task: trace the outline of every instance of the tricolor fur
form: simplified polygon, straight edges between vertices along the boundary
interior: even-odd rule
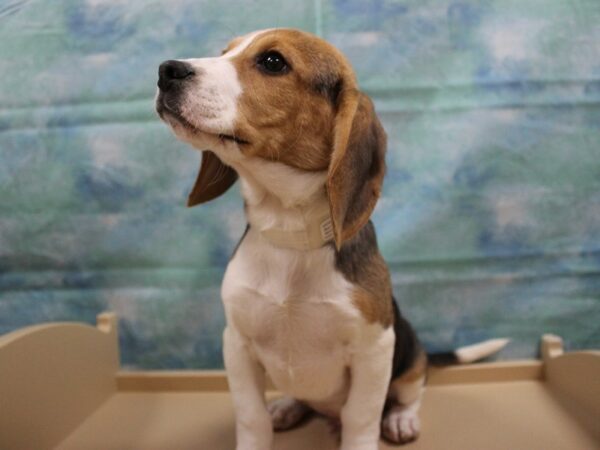
[[[311,409],[342,420],[341,445],[343,449],[377,449],[381,429],[389,440],[406,443],[419,435],[418,408],[425,378],[426,358],[408,322],[401,315],[393,299],[389,273],[377,246],[374,228],[369,219],[380,193],[385,169],[386,137],[368,97],[359,91],[351,66],[340,52],[317,37],[296,30],[278,29],[256,32],[233,40],[220,57],[171,61],[161,64],[157,110],[178,137],[203,152],[200,173],[187,203],[192,206],[221,196],[239,177],[249,225],[227,268],[221,290],[227,321],[224,337],[224,356],[236,412],[237,449],[269,449],[272,443],[272,430],[293,426]],[[282,233],[304,231],[324,210],[329,212],[333,234],[331,241],[315,248],[299,249],[274,244],[265,232],[275,229]],[[267,406],[264,397],[265,372],[285,397]]]

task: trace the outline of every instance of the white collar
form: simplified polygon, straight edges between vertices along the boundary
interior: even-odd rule
[[[261,236],[275,246],[284,248],[300,250],[312,250],[320,248],[333,240],[333,228],[328,205],[327,209],[323,209],[321,213],[316,215],[310,222],[306,222],[304,229],[298,230],[288,230],[275,227],[266,229],[260,231]]]
[[[274,246],[282,248],[301,250],[311,250],[321,248],[334,239],[333,228],[330,216],[329,203],[325,201],[315,201],[315,197],[319,192],[323,195],[327,175],[325,171],[306,173],[278,162],[270,162],[248,159],[244,163],[233,167],[238,171],[242,184],[242,193],[247,203],[248,208],[259,207],[267,195],[272,196],[281,203],[281,207],[285,210],[293,209],[301,215],[302,220],[294,226],[298,228],[275,226],[263,229],[258,223],[256,229],[263,238]],[[260,177],[256,177],[256,173],[260,173]]]

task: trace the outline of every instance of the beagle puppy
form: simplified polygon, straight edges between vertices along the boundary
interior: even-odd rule
[[[239,177],[248,225],[227,267],[221,291],[227,323],[223,338],[224,359],[236,414],[237,450],[270,449],[274,430],[290,429],[312,410],[341,420],[341,448],[345,450],[377,450],[380,433],[395,444],[414,440],[419,434],[418,412],[428,362],[412,328],[399,311],[393,298],[389,271],[379,251],[370,217],[380,194],[385,171],[386,136],[369,98],[360,91],[350,64],[337,49],[316,36],[293,29],[270,29],[252,33],[232,40],[220,57],[166,61],[160,65],[156,109],[162,120],[168,124],[178,138],[203,151],[200,171],[188,200],[189,207],[207,202],[225,193]],[[266,374],[285,396],[267,405],[264,396]]]

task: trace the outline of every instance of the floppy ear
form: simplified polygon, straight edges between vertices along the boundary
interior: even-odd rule
[[[328,171],[327,189],[335,242],[338,249],[342,246],[343,242],[351,238],[367,223],[381,192],[385,168],[386,135],[376,115],[371,100],[364,94],[355,89],[340,92],[334,128],[333,150]]]
[[[234,183],[238,176],[235,170],[221,162],[221,161],[212,151],[203,151],[200,169],[194,186],[188,197],[187,207],[190,207],[207,202],[225,193]]]

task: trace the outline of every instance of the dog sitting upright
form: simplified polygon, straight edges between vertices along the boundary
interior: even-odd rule
[[[256,32],[233,40],[219,57],[168,61],[160,65],[156,108],[160,116],[182,140],[203,151],[199,174],[188,201],[189,206],[206,202],[223,194],[240,177],[248,227],[227,267],[221,291],[228,325],[224,332],[224,358],[236,414],[237,449],[270,449],[274,430],[290,428],[312,410],[341,420],[341,449],[376,450],[381,430],[390,441],[401,443],[415,439],[419,432],[418,410],[425,378],[426,358],[408,322],[400,314],[393,299],[389,272],[378,250],[374,229],[369,219],[380,194],[385,170],[386,135],[367,96],[360,91],[349,63],[339,51],[314,35],[292,29],[275,29]],[[285,396],[267,406],[264,399],[265,372]]]

